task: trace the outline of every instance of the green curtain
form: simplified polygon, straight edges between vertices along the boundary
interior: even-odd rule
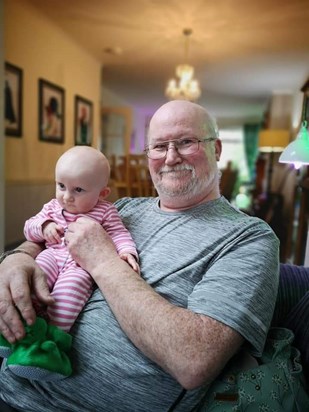
[[[245,154],[247,162],[249,173],[249,177],[251,183],[255,180],[255,165],[258,154],[258,136],[261,125],[259,124],[244,124],[244,142]]]

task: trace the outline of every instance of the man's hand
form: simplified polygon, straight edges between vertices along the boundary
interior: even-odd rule
[[[70,252],[74,260],[84,269],[91,274],[93,269],[97,267],[100,262],[105,262],[113,258],[119,259],[114,245],[110,237],[99,223],[90,218],[85,217],[81,217],[74,222],[69,224],[68,229],[65,234],[65,241]]]
[[[24,337],[25,333],[22,318],[29,326],[35,322],[36,315],[32,305],[31,294],[35,294],[38,300],[47,305],[54,303],[54,299],[50,295],[46,281],[46,277],[44,273],[30,256],[22,253],[7,256],[0,266],[0,332],[11,344]]]
[[[60,225],[59,225],[52,221],[46,221],[42,226],[42,230],[43,236],[45,240],[51,243],[56,243],[60,244],[62,239],[61,238],[64,232],[64,228]]]

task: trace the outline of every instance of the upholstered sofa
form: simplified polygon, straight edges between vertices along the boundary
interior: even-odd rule
[[[280,280],[277,300],[272,322],[273,326],[281,326],[290,329],[294,332],[295,338],[293,345],[299,349],[301,353],[301,359],[305,376],[308,383],[308,391],[309,389],[309,267],[298,266],[289,264],[280,264]]]
[[[299,349],[301,353],[302,359],[301,359],[306,380],[309,383],[309,267],[298,266],[289,264],[280,264],[280,279],[278,295],[272,323],[272,326],[279,326],[289,328],[294,332],[295,340],[293,345]],[[0,412],[14,412],[16,410],[6,405],[0,399]],[[309,384],[307,389],[309,392]]]

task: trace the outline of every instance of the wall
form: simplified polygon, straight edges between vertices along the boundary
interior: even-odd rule
[[[131,105],[120,96],[116,95],[115,93],[104,86],[104,67],[102,73],[102,106],[111,108],[118,107],[128,107],[132,112],[132,127],[130,139],[130,153],[142,153],[144,149],[146,142],[146,133],[147,125],[150,119],[154,112],[146,108],[138,107],[138,108]]]
[[[290,130],[292,122],[293,96],[291,93],[283,94],[278,94],[274,93],[271,100],[270,108],[270,112],[269,129],[285,129]]]
[[[130,104],[122,98],[106,87],[102,86],[101,89],[101,103],[102,107],[119,107],[130,106]],[[102,83],[104,86],[104,69],[103,67],[102,74]]]
[[[54,166],[59,155],[70,147],[74,145],[74,96],[79,95],[93,102],[93,146],[97,147],[99,138],[100,118],[100,99],[101,65],[98,61],[76,43],[56,25],[25,0],[4,0],[4,60],[23,69],[23,134],[22,138],[10,137],[5,137],[5,168],[6,190],[10,197],[6,203],[6,222],[12,222],[12,213],[17,222],[25,210],[36,209],[43,200],[40,194],[31,196],[31,205],[23,205],[24,201],[29,203],[30,199],[24,196],[21,205],[18,199],[11,195],[11,188],[17,185],[24,185],[23,192],[32,191],[33,187],[54,182]],[[65,89],[65,144],[57,144],[38,141],[38,78],[43,78]],[[6,228],[6,234],[10,233],[10,242],[14,237],[11,232],[12,227],[7,223]]]
[[[45,203],[54,196],[55,186],[54,182],[45,182],[41,180],[26,182],[11,181],[6,183],[5,191],[6,195],[5,200],[5,207],[8,212],[6,216],[5,247],[8,249],[14,248],[15,245],[19,243],[24,239],[23,230],[25,220],[37,213],[38,213],[44,203]],[[18,205],[22,205],[22,207],[18,207]],[[13,213],[9,213],[10,209]]]
[[[24,105],[23,122],[23,138],[6,138],[6,180],[27,180],[40,178],[44,179],[48,178],[53,179],[53,166],[58,156],[65,150],[74,144],[74,95],[78,94],[92,101],[94,105],[94,147],[99,135],[100,76],[100,63],[91,56],[71,39],[45,16],[41,14],[25,0],[4,0],[4,38],[5,60],[23,69],[24,83],[23,101]],[[63,145],[38,141],[38,78],[43,78],[64,88],[65,92],[65,141]]]

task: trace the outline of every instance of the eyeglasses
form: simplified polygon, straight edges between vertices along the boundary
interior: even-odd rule
[[[199,149],[199,144],[203,142],[213,141],[217,139],[216,137],[211,137],[202,139],[192,138],[185,138],[174,140],[165,141],[156,143],[157,144],[147,146],[144,151],[149,159],[156,160],[165,158],[169,149],[171,143],[173,144],[173,148],[182,156],[190,155],[196,153]]]

